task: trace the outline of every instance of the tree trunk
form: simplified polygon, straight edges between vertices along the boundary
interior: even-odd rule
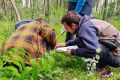
[[[43,0],[43,3],[42,3],[44,7],[42,8],[45,16],[45,0]]]
[[[66,10],[68,9],[68,0],[64,0],[63,6],[65,11]]]
[[[28,0],[28,8],[31,8],[31,0]]]
[[[62,7],[62,0],[59,0],[59,6]]]
[[[106,20],[107,16],[107,8],[108,0],[104,0],[104,7],[103,16],[103,20]]]
[[[98,10],[99,2],[101,1],[97,0],[95,5],[95,9],[96,13]]]
[[[25,8],[26,6],[26,0],[22,0],[22,8]]]
[[[34,18],[35,6],[34,8],[35,4],[34,0],[31,1],[32,5],[32,9],[31,7],[32,16],[31,14],[32,20]]]
[[[3,0],[3,9],[6,16],[6,7],[5,0]]]
[[[15,11],[17,17],[17,21],[20,21],[20,15],[16,6],[15,1],[16,0],[10,0],[12,4]]]
[[[49,0],[46,0],[46,4],[45,15],[47,18],[49,15]]]
[[[56,0],[56,10],[58,8],[59,0]]]

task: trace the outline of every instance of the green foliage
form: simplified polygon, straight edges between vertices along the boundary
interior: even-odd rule
[[[5,39],[11,35],[14,31],[14,29],[13,22],[7,21],[0,21],[0,36],[1,34],[3,38],[4,36],[4,40]]]
[[[32,68],[31,72],[32,70],[32,76],[33,80],[38,80],[38,69],[39,69],[36,63],[36,59],[31,59],[30,61]]]
[[[51,13],[49,17],[49,22],[51,26],[55,29],[57,37],[57,42],[64,42],[65,41],[64,37],[65,39],[65,35],[61,35],[61,29],[63,26],[61,23],[62,16],[65,14],[65,10],[63,8],[57,7],[57,9],[53,6],[55,5],[51,5],[50,7],[51,11]]]
[[[81,57],[73,56],[69,56],[65,53],[56,53],[52,55],[57,63],[56,63],[59,67],[68,68],[72,68],[76,69],[76,68],[80,70],[81,71],[85,70],[86,69],[85,66],[86,64]]]
[[[0,74],[1,80],[3,77],[10,78],[24,80],[24,79],[31,80],[39,80],[39,78],[42,79],[50,79],[52,80],[60,76],[61,72],[60,68],[56,67],[55,67],[54,63],[55,64],[54,58],[49,54],[47,53],[42,57],[37,59],[33,59],[29,58],[30,59],[30,63],[28,67],[27,64],[25,67],[25,62],[22,56],[20,56],[19,57],[16,53],[20,50],[12,49],[8,52],[4,52],[4,54],[1,58],[0,56],[0,65],[1,63],[0,70]],[[21,50],[21,51],[25,52],[22,50]],[[20,54],[22,55],[22,53]],[[52,52],[51,53],[52,55]]]
[[[0,77],[0,80],[11,80],[11,79],[6,77],[2,77],[1,79]]]
[[[120,29],[120,21],[116,19],[117,20],[110,20],[110,23],[114,25],[119,31]]]
[[[9,70],[13,72],[13,77],[15,75],[20,78],[21,78],[20,74],[19,74],[17,69],[13,66],[6,66],[8,67],[3,67],[1,70],[5,71],[3,70]]]
[[[60,53],[55,53],[57,52],[53,51],[49,53],[44,53],[46,54],[42,57],[37,59],[30,59],[30,64],[29,68],[28,66],[23,66],[23,62],[26,63],[22,60],[24,59],[20,56],[16,55],[16,51],[18,50],[11,49],[11,51],[9,52],[5,52],[6,55],[3,56],[3,58],[1,58],[1,65],[4,65],[0,68],[1,74],[0,72],[1,78],[3,77],[16,79],[20,79],[24,80],[25,79],[30,80],[34,79],[33,80],[43,79],[47,80],[51,80],[58,79],[56,80],[64,79],[64,74],[62,69],[64,68],[68,69],[66,68],[71,68],[72,70],[72,68],[76,69],[76,67],[79,71],[83,71],[83,69],[80,69],[80,66],[83,66],[84,67],[82,62],[81,59],[78,58],[77,60],[73,57],[71,58],[72,57],[67,57],[67,55],[62,54],[61,58],[60,55]],[[2,62],[3,60],[4,62],[4,63]],[[61,64],[58,64],[59,62]],[[78,62],[76,61],[78,60]],[[56,63],[57,61],[58,63]],[[61,65],[61,69],[60,67]],[[13,52],[15,53],[12,53]]]
[[[25,50],[21,49],[17,50],[16,49],[12,49],[8,52],[3,52],[4,56],[0,56],[0,80],[102,80],[100,79],[95,77],[97,76],[85,76],[87,75],[86,70],[86,64],[83,60],[82,58],[75,56],[68,56],[67,54],[63,53],[58,53],[54,51],[52,51],[49,53],[45,53],[45,55],[37,59],[32,59],[29,57],[29,53],[28,55]],[[60,22],[60,21],[62,17],[65,13],[65,10],[59,7],[56,8],[52,6],[50,7],[51,11],[49,18],[49,22],[51,25],[55,30],[57,34],[57,42],[64,42],[65,38],[65,33],[62,37],[60,34],[62,25]],[[10,36],[14,31],[14,23],[9,21],[0,21],[0,44]],[[21,8],[20,10],[22,13],[20,13],[20,14],[22,18],[23,19],[38,18],[38,13],[36,13],[37,8],[34,8],[34,11],[29,11],[31,10],[26,8],[24,13]],[[114,77],[106,79],[102,79],[105,80],[119,80],[119,74],[118,74],[120,69],[116,68],[118,69],[113,69],[114,73],[115,73]],[[30,64],[25,64],[25,62],[22,56],[20,56],[16,55],[16,52],[20,52],[21,54],[21,55],[25,56],[30,59]],[[120,25],[119,20],[112,20],[112,18],[110,22],[114,25],[120,30]],[[98,18],[100,17],[98,13],[94,13]],[[109,17],[112,13],[112,11],[109,11]],[[3,17],[6,17],[7,20],[7,18],[4,14]],[[43,12],[39,12],[41,13]],[[41,15],[43,14],[39,14]]]
[[[0,20],[7,20],[7,17],[4,13],[0,12]]]
[[[1,49],[3,42],[14,32],[14,28],[13,24],[15,24],[11,21],[1,21],[0,19],[0,49]]]
[[[53,80],[54,79],[60,76],[61,72],[60,67],[59,69],[55,63],[55,61],[53,57],[51,56],[55,53],[53,52],[49,53],[51,54],[45,53],[45,55],[43,57],[38,59],[38,60],[40,64],[40,72],[39,77],[43,79]]]
[[[0,70],[3,66],[3,58],[4,57],[0,56]]]
[[[22,57],[19,56],[16,54],[16,51],[14,49],[11,49],[11,51],[7,52],[4,52],[2,57],[4,58],[2,60],[1,62],[2,62],[2,67],[0,68],[0,71],[2,72],[1,77],[8,77],[8,78],[11,78],[15,76],[16,78],[21,78],[21,75],[19,74],[19,72],[22,72],[23,69],[25,65],[25,63]],[[6,73],[8,73],[6,74]],[[9,74],[7,75],[7,74]],[[23,65],[24,65],[24,66]],[[10,76],[11,75],[11,76]]]
[[[26,66],[23,70],[21,74],[21,80],[28,80],[26,79],[31,80],[32,79],[31,76],[32,67],[30,67]]]
[[[115,10],[116,3],[115,2],[111,2],[111,4],[110,2],[107,10],[107,17],[111,17],[113,14]]]

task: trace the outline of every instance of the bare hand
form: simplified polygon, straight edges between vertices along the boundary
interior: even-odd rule
[[[70,48],[68,49],[67,50],[67,54],[69,55],[73,54],[71,52],[72,49]]]
[[[55,48],[62,47],[66,46],[66,43],[58,43]]]

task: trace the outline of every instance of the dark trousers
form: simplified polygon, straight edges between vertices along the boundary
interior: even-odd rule
[[[118,56],[112,53],[112,52],[108,50],[105,50],[101,51],[100,55],[100,59],[98,63],[96,64],[96,68],[102,68],[106,66],[116,67],[120,67],[120,56]]]

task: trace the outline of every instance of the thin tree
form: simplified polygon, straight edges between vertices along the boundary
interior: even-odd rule
[[[12,4],[15,11],[17,17],[17,21],[20,21],[20,15],[16,6],[15,0],[10,0]]]
[[[103,20],[106,20],[107,16],[107,8],[108,0],[104,0],[104,7],[103,16]]]
[[[49,0],[47,0],[46,3],[46,11],[45,16],[49,16]]]
[[[31,0],[28,0],[28,8],[31,8]]]

